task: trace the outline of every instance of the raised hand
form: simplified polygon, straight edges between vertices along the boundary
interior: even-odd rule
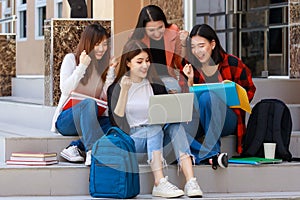
[[[113,56],[110,60],[109,66],[112,67],[114,67],[115,68],[118,64],[119,63],[117,59],[114,57]]]
[[[130,89],[128,88],[130,88],[132,84],[132,79],[131,81],[130,77],[126,76],[123,76],[120,82],[121,89],[128,90]]]
[[[189,32],[185,30],[180,30],[179,33],[179,37],[181,42],[181,46],[186,47],[186,44],[187,38],[189,34]]]
[[[81,54],[79,60],[80,58],[80,64],[82,64],[86,66],[88,66],[90,64],[91,60],[90,56],[86,54],[86,52],[84,49]]]
[[[194,77],[194,72],[191,64],[186,64],[183,69],[183,73],[190,79],[193,79]]]

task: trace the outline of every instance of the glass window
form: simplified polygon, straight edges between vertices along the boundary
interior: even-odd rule
[[[17,23],[17,34],[19,39],[23,39],[27,37],[27,6],[26,1],[22,0],[18,0],[17,3]]]
[[[26,13],[27,15],[26,9],[25,11],[20,11],[19,14],[20,19],[19,17],[20,30],[19,32],[20,38],[26,38],[27,36],[27,20]]]
[[[61,2],[57,3],[57,16],[58,18],[62,18],[62,8],[63,4],[64,3]]]
[[[43,36],[44,34],[44,21],[46,18],[46,8],[45,6],[43,7],[39,7],[38,10],[38,36]]]

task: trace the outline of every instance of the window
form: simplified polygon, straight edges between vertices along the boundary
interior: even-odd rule
[[[38,8],[38,36],[43,36],[44,34],[44,21],[46,18],[46,7],[42,7]]]
[[[17,27],[17,31],[18,39],[26,39],[27,35],[27,7],[26,0],[18,0],[17,3],[17,18],[19,19],[18,22]]]
[[[6,0],[1,2],[3,3],[2,6],[3,6],[2,9],[2,17],[0,14],[0,18],[2,22],[1,21],[0,25],[2,25],[2,30],[0,30],[4,33],[11,33],[12,31],[12,27],[11,29],[12,23],[12,19],[11,15],[12,11],[10,4],[10,0]]]
[[[62,9],[63,5],[62,0],[55,0],[54,12],[54,16],[57,18],[62,18]]]
[[[46,18],[46,0],[36,0],[35,4],[36,8],[35,21],[35,34],[37,39],[43,39],[44,33],[44,21]]]
[[[5,22],[4,25],[4,32],[7,33],[11,33],[12,29],[11,31],[11,26],[12,22]],[[10,17],[10,14],[7,14],[3,17],[6,19]]]
[[[288,43],[289,32],[288,17],[289,13],[288,6],[290,1],[286,0],[272,0],[268,1],[254,0],[219,0],[215,1],[203,0],[194,0],[195,5],[196,23],[207,23],[215,29],[219,37],[221,43],[227,52],[234,54],[241,58],[245,63],[251,69],[253,77],[265,77],[265,71],[267,71],[269,76],[284,76],[288,75],[289,69],[289,51]]]

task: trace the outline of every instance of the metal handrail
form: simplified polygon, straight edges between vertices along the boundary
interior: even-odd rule
[[[7,22],[12,22],[17,20],[17,16],[16,15],[12,15],[12,16],[6,18],[0,19],[0,23]]]

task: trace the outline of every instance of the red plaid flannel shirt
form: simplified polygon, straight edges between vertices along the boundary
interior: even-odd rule
[[[256,88],[252,80],[252,77],[250,69],[238,58],[236,56],[228,54],[224,54],[223,57],[224,57],[223,61],[219,64],[218,69],[224,81],[225,80],[230,80],[242,86],[247,91],[247,95],[249,100],[249,102],[253,99]],[[237,139],[237,152],[240,153],[242,152],[242,138],[246,131],[245,118],[245,111],[238,108],[234,108],[233,111],[237,114],[238,118],[237,133],[236,131]],[[181,73],[179,82],[184,92],[188,92],[188,88],[186,80],[187,80],[183,74],[182,67],[179,73]],[[196,70],[194,70],[194,83],[196,84],[205,83],[204,77]]]

